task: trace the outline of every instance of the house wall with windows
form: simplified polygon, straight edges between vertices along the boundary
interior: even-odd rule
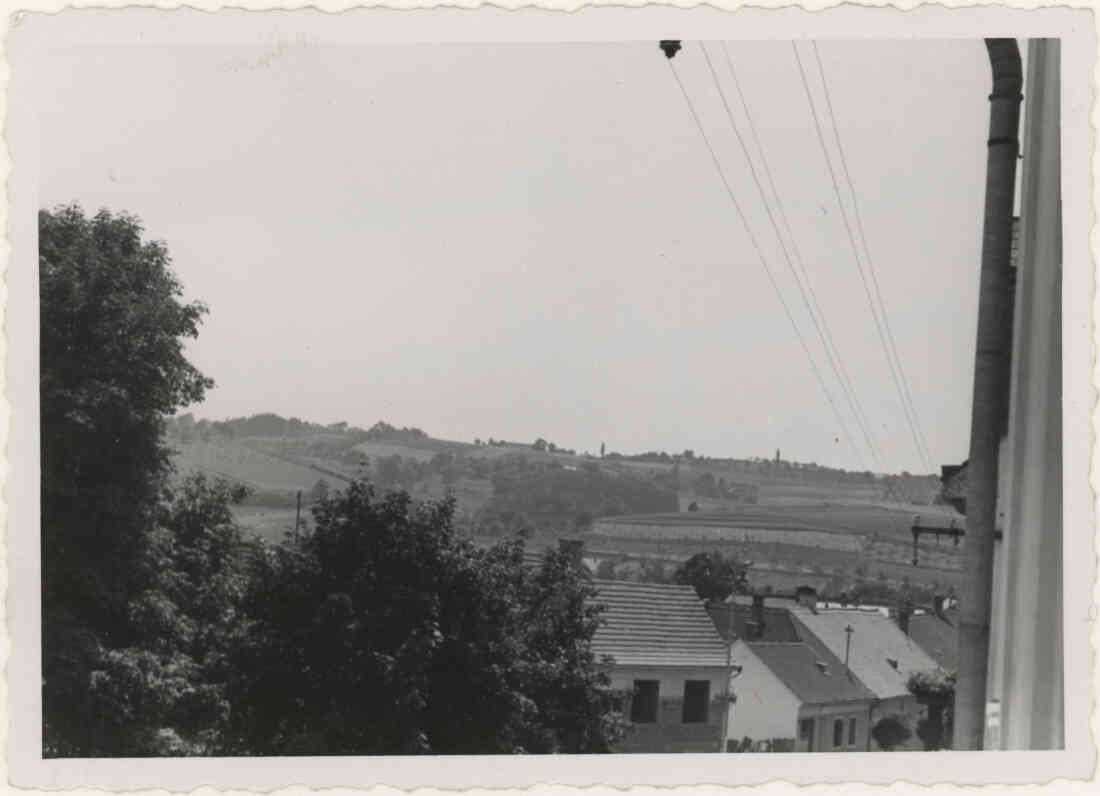
[[[706,667],[699,668],[677,667],[616,666],[609,671],[614,689],[629,692],[623,703],[624,716],[632,723],[628,734],[615,750],[621,752],[716,752],[721,750],[723,726],[722,710],[725,703],[727,669]]]
[[[811,752],[844,752],[865,751],[869,750],[869,706],[865,703],[854,703],[847,705],[803,705],[798,712],[798,730],[795,750]]]
[[[606,667],[614,688],[625,692],[624,713],[632,725],[627,736],[615,749],[620,752],[718,752],[722,749],[730,654],[700,600],[691,586],[594,580],[593,602],[601,607],[600,624],[592,640],[592,652]]]

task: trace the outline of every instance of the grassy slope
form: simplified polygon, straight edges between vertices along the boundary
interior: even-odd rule
[[[861,565],[874,574],[881,572],[892,580],[956,580],[958,551],[947,544],[938,547],[922,544],[921,566],[914,568],[906,561],[911,554],[909,528],[913,514],[919,514],[925,524],[948,524],[953,513],[939,507],[894,504],[883,499],[883,490],[875,484],[812,484],[792,477],[763,478],[759,475],[708,462],[681,465],[681,483],[687,485],[705,471],[733,482],[758,484],[759,505],[747,505],[725,498],[701,498],[687,488],[681,490],[681,507],[696,501],[704,511],[629,518],[631,522],[726,526],[741,524],[757,527],[804,528],[865,535],[878,534],[880,542],[869,545],[862,556],[793,545],[751,545],[739,552],[776,568],[808,571],[813,567],[848,572]],[[260,490],[289,494],[299,489],[308,492],[323,474],[309,465],[345,472],[348,465],[310,457],[271,455],[257,449],[277,441],[252,440],[223,440],[177,444],[176,463],[182,473],[194,469],[240,481]],[[588,458],[568,454],[540,452],[520,443],[489,447],[429,438],[409,443],[367,442],[355,448],[371,458],[395,455],[427,461],[441,451],[489,459],[522,453],[530,461],[577,466]],[[623,553],[681,559],[705,547],[724,546],[711,543],[681,544],[674,540],[610,540],[592,536],[591,546]],[[294,509],[281,505],[251,505],[238,508],[238,517],[247,529],[276,542],[294,525]],[[490,481],[462,478],[454,486],[460,513],[472,514],[492,497]],[[671,467],[657,463],[602,460],[603,470],[646,477]],[[442,497],[446,491],[438,476],[415,490],[415,498]],[[308,498],[303,501],[303,517],[309,518]],[[341,485],[332,478],[326,478],[335,489]]]

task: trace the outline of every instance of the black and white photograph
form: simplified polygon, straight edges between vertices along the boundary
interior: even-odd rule
[[[588,9],[537,25],[538,12],[72,10],[23,16],[8,30],[11,755],[30,779],[103,786],[114,761],[301,766],[333,758],[646,771],[699,759],[706,779],[680,768],[679,782],[1023,780],[1091,775],[1096,741],[1089,734],[1094,571],[1092,453],[1091,128],[1095,26],[1088,13]]]

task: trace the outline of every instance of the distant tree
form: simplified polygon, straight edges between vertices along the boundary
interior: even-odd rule
[[[324,478],[320,478],[315,484],[310,493],[310,499],[312,503],[327,498],[330,490],[328,482]]]
[[[143,241],[141,223],[132,216],[102,211],[90,218],[75,204],[39,213],[41,504],[43,735],[46,755],[132,753],[131,737],[123,737],[89,713],[91,684],[123,673],[106,667],[114,654],[131,647],[138,632],[130,615],[131,602],[149,586],[152,574],[144,563],[153,543],[159,501],[170,471],[169,450],[164,440],[165,418],[188,404],[197,403],[212,384],[185,357],[186,340],[196,337],[205,306],[181,301],[182,289],[171,270],[169,254],[161,243]]]
[[[532,444],[532,448],[537,451],[544,452],[548,449],[548,444],[546,440],[540,437]]]
[[[696,457],[692,449],[687,449],[683,452],[682,456],[685,460],[690,461]]]
[[[692,481],[692,489],[699,495],[710,498],[718,497],[719,493],[718,484],[714,476],[711,472],[704,472]]]
[[[699,512],[699,506],[697,502],[693,501],[688,506],[688,512]]]
[[[733,556],[724,556],[719,550],[709,553],[699,553],[692,556],[677,569],[674,578],[677,583],[692,586],[700,598],[706,600],[724,600],[733,593],[743,593],[748,590],[746,565]]]
[[[601,443],[600,450],[600,458],[604,458],[606,450],[605,443]]]

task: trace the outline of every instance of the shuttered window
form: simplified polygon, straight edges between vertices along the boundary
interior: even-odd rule
[[[682,723],[707,723],[710,693],[709,695],[710,682],[706,680],[700,681],[686,681],[684,687],[684,694],[682,714]]]
[[[636,723],[655,723],[657,719],[659,699],[659,680],[635,680],[633,697],[631,703],[631,710],[630,721]]]

